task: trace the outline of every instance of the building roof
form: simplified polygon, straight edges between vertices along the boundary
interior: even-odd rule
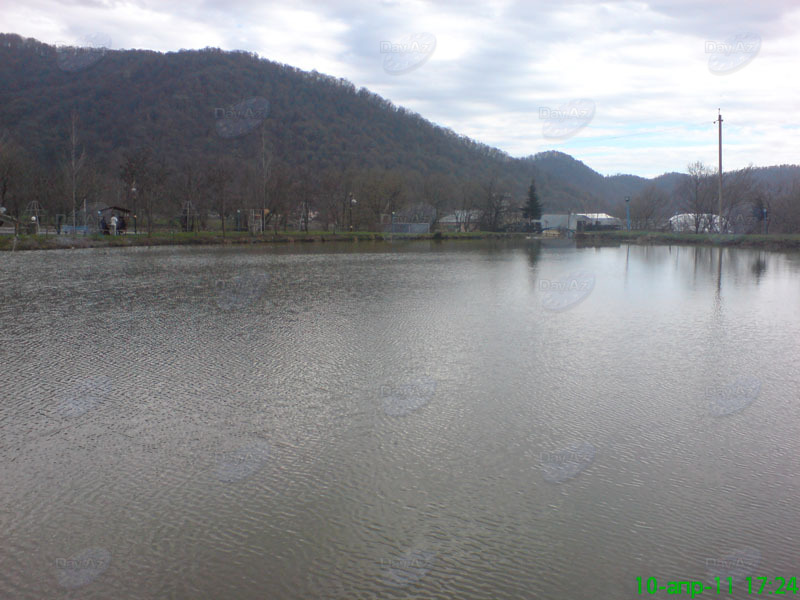
[[[466,222],[467,218],[471,221],[481,218],[482,211],[478,210],[464,211],[458,211],[458,210],[453,213],[445,216],[439,219],[439,223],[453,223],[453,224]]]
[[[592,220],[619,220],[618,218],[610,215],[606,213],[579,213],[582,215]]]

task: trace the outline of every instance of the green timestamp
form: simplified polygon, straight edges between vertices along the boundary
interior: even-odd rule
[[[714,577],[715,585],[706,585],[701,581],[674,581],[662,582],[660,586],[656,577],[650,577],[645,581],[640,577],[636,577],[639,595],[645,593],[652,594],[662,591],[668,594],[686,594],[692,597],[705,593],[720,593],[724,591],[732,594],[734,585],[734,577],[729,577],[722,579]],[[779,577],[772,579],[765,577],[746,577],[748,594],[772,594],[777,595],[794,594],[798,592],[796,577],[787,578]]]
[[[780,595],[789,593],[796,594],[798,590],[797,587],[796,577],[792,577],[787,579],[780,577],[776,577],[772,580],[767,577],[746,577],[748,588],[748,593],[765,594],[771,594]]]

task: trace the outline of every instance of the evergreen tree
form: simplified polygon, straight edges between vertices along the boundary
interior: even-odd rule
[[[528,193],[528,198],[523,210],[523,217],[529,220],[537,220],[541,218],[542,212],[541,206],[535,189],[535,182],[532,178]]]

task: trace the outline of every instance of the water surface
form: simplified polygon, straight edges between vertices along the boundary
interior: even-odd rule
[[[733,249],[669,247],[576,248],[568,244],[396,242],[392,244],[316,245],[306,247],[102,249],[1,254],[0,297],[2,391],[0,402],[0,596],[11,598],[634,598],[637,576],[661,580],[795,576],[800,550],[797,537],[800,299],[800,255]]]

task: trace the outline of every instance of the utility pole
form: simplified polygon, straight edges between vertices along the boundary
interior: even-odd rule
[[[625,197],[626,206],[627,228],[628,232],[629,231],[631,230],[630,209],[630,203],[631,199],[630,195]]]
[[[721,116],[721,109],[718,109],[718,119],[713,123],[718,123],[719,133],[719,146],[718,150],[719,154],[719,166],[718,171],[719,181],[718,185],[719,205],[719,211],[718,216],[720,233],[722,233],[722,200],[723,196],[722,179],[722,124],[723,120]]]

